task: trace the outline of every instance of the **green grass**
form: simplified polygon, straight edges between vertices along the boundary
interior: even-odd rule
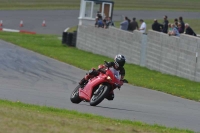
[[[78,26],[73,26],[75,27],[70,27],[70,29],[66,32],[72,32],[77,31]]]
[[[0,100],[0,133],[16,133],[39,132],[46,133],[53,132],[78,133],[76,132],[85,133],[93,133],[91,132],[99,133],[103,132],[108,133],[125,133],[129,132],[136,133],[193,133],[193,131],[186,130],[182,130],[175,128],[168,128],[158,125],[150,125],[139,122],[134,122],[126,120],[115,120],[89,114],[84,114],[63,109],[58,109],[50,107],[32,105],[19,102],[11,102],[3,100]],[[49,35],[28,35],[24,34],[0,32],[0,38],[20,46],[70,64],[83,69],[89,69],[98,65],[104,60],[112,60],[112,59],[102,56],[82,51],[72,47],[63,46],[57,38],[57,36]],[[129,81],[132,84],[158,90],[175,95],[198,101],[200,98],[200,84],[195,82],[169,75],[164,75],[158,72],[149,70],[135,65],[129,64],[125,66],[127,73],[126,77]],[[163,10],[186,11],[200,11],[199,4],[200,6],[200,1],[196,0],[167,0],[169,1],[161,0],[115,0],[115,10],[119,9],[126,10]],[[0,10],[33,9],[79,9],[80,0],[59,0],[55,1],[47,0],[0,0]],[[198,34],[199,32],[199,26],[193,26],[193,23],[188,22]],[[195,23],[199,25],[199,20]],[[148,22],[148,27],[152,23]],[[74,32],[75,26],[74,29],[69,29]]]
[[[184,11],[200,11],[199,4],[200,6],[200,1],[198,0],[152,0],[114,0],[115,4],[114,6],[115,10],[161,10],[165,10]],[[13,9],[11,10],[18,9],[79,9],[80,7],[80,0],[53,0],[25,0],[1,0],[0,8],[1,10],[8,9]]]
[[[0,32],[0,38],[4,40],[15,44],[20,46],[42,54],[56,59],[78,67],[84,69],[88,70],[92,68],[92,67],[96,67],[100,64],[102,64],[104,60],[112,61],[113,59],[99,55],[94,54],[80,50],[76,48],[61,45],[61,40],[58,40],[58,36],[48,35],[31,35],[14,33]],[[195,82],[182,78],[170,75],[159,73],[161,72],[152,71],[146,68],[142,67],[132,64],[125,64],[126,74],[126,79],[128,79],[129,83],[134,85],[156,90],[175,95],[176,96],[198,101],[200,100],[200,82]]]
[[[59,109],[51,107],[41,106],[26,104],[22,103],[18,101],[16,102],[12,102],[4,100],[0,100],[0,133],[53,133],[57,132],[62,133],[103,133],[101,132],[108,133],[194,133],[193,131],[187,130],[183,130],[175,128],[167,128],[163,126],[159,125],[150,125],[140,122],[135,122],[127,120],[119,120],[115,119],[107,118],[100,116],[89,114],[80,113],[75,111],[71,111],[63,109]]]
[[[193,29],[196,34],[200,34],[200,19],[184,19],[185,24],[186,23],[189,23],[190,27]],[[152,25],[154,21],[153,19],[151,20],[147,19],[149,20],[144,20],[147,25],[147,30],[148,30],[152,29]],[[120,23],[122,22],[115,22],[115,26],[119,28],[120,27]],[[176,18],[170,18],[169,21],[169,23],[174,23],[174,19]],[[162,19],[158,19],[158,22],[162,24],[163,22],[163,20]],[[140,26],[139,19],[143,19],[141,18],[137,18],[137,20],[136,21],[138,22],[139,28]],[[131,20],[133,19],[131,18],[130,18]]]

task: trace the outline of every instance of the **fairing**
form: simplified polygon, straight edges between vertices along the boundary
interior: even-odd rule
[[[91,97],[92,97],[93,89],[97,86],[103,83],[108,83],[113,87],[111,88],[112,90],[115,89],[114,86],[114,84],[120,84],[120,77],[121,79],[119,72],[113,68],[108,68],[110,69],[106,69],[106,74],[101,73],[97,76],[89,80],[89,82],[87,84],[84,88],[80,88],[79,91],[79,96],[82,100],[83,99],[87,101],[90,101]],[[107,78],[109,75],[112,80],[107,80]]]

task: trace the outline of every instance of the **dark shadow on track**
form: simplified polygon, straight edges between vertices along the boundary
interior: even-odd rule
[[[131,112],[135,112],[148,113],[146,112],[140,111],[128,109],[124,109],[112,107],[98,106],[92,106],[85,104],[82,103],[78,105],[82,105],[92,107],[104,109],[114,110],[123,111]]]

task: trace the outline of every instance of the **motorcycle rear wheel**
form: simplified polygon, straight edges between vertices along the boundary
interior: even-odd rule
[[[78,85],[74,90],[71,95],[70,98],[71,102],[74,103],[78,104],[79,103],[82,101],[79,96],[79,91],[80,85]]]
[[[93,94],[91,99],[90,100],[90,104],[91,106],[95,106],[102,102],[107,95],[109,94],[109,89],[110,91],[109,86],[110,85],[103,85],[98,88],[99,89],[100,89],[98,93],[99,94],[94,95],[96,94]]]

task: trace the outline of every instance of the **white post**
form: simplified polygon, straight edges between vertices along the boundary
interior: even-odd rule
[[[82,20],[85,16],[85,8],[86,4],[85,0],[81,0],[80,8],[79,19],[79,25],[82,25]]]
[[[83,18],[85,15],[85,8],[86,4],[85,0],[81,0],[80,9],[79,18]]]
[[[104,3],[102,3],[102,12],[101,13],[103,19],[104,17]]]
[[[91,7],[92,5],[91,10],[91,19],[93,17],[93,13],[94,3],[93,1],[92,3]]]
[[[111,17],[112,8],[112,4],[110,2],[110,6],[109,15],[108,17]]]

